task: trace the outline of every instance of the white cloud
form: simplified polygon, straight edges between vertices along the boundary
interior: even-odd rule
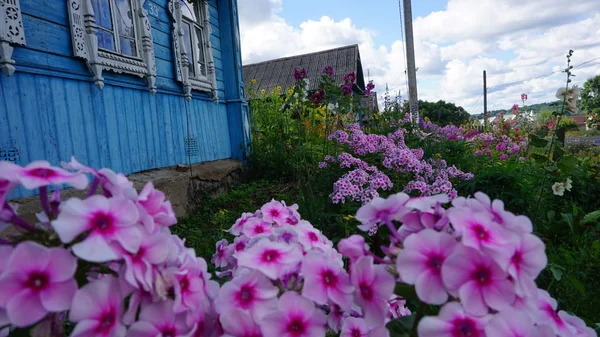
[[[581,0],[567,4],[560,0],[449,0],[446,10],[432,13],[414,20],[415,41],[420,97],[429,100],[447,100],[463,106],[473,113],[481,113],[482,71],[488,70],[489,109],[506,108],[518,103],[522,92],[529,93],[529,104],[552,100],[557,87],[564,85],[564,75],[560,73],[542,77],[565,67],[565,55],[570,48],[575,50],[574,65],[600,56],[600,13],[600,2],[596,0]],[[388,45],[377,44],[377,32],[367,27],[357,27],[350,18],[337,21],[325,15],[318,20],[307,20],[296,26],[289,25],[280,15],[283,0],[239,0],[243,61],[249,63],[354,44],[359,44],[364,69],[382,92],[387,82],[391,92],[405,91],[404,43],[397,40]],[[597,74],[600,59],[574,70],[577,76],[574,83],[581,83],[587,78]]]

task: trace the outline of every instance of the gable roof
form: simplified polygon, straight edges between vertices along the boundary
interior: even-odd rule
[[[269,92],[280,86],[284,89],[288,89],[294,86],[295,82],[294,75],[294,68],[305,68],[310,81],[309,90],[316,89],[318,85],[322,69],[326,66],[331,65],[334,70],[335,83],[343,83],[345,74],[351,72],[355,72],[357,76],[357,81],[354,89],[361,92],[365,92],[365,83],[358,45],[354,44],[349,46],[295,56],[281,58],[243,66],[243,77],[248,89],[248,83],[252,80],[257,80],[253,85],[256,91],[264,89]]]

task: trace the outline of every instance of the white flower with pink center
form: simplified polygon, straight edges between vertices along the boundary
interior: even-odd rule
[[[493,316],[485,328],[486,337],[519,337],[523,336],[532,337],[543,337],[552,336],[553,334],[552,330],[543,325],[534,325],[528,314],[514,310],[505,310]]]
[[[314,301],[318,304],[325,305],[332,303],[336,304],[343,310],[349,309],[352,304],[354,288],[351,283],[348,275],[343,268],[337,263],[321,253],[312,251],[308,253],[304,258],[302,264],[301,273],[304,278],[304,285],[301,292],[303,296]]]
[[[261,212],[263,216],[263,221],[270,223],[276,223],[281,226],[285,225],[287,223],[287,219],[290,215],[289,211],[285,205],[278,201],[273,200],[266,204],[261,207]]]
[[[144,233],[140,246],[136,253],[123,252],[123,256],[125,263],[125,271],[124,276],[125,280],[135,287],[149,292],[153,290],[154,271],[154,267],[165,262],[168,256],[169,242],[169,238],[166,233],[158,232],[151,235]]]
[[[308,251],[314,249],[319,249],[324,251],[327,249],[327,245],[321,232],[317,229],[312,226],[309,222],[303,220],[294,228],[298,234],[298,240],[305,250]]]
[[[272,224],[260,218],[253,217],[248,220],[244,226],[242,233],[248,237],[251,238],[261,235],[270,235],[272,232]]]
[[[316,308],[313,302],[301,296],[295,292],[287,292],[280,296],[278,310],[264,317],[261,322],[261,327],[264,337],[323,337],[325,334],[326,317],[324,313]]]
[[[186,323],[184,314],[177,314],[172,310],[173,306],[173,301],[167,301],[148,304],[142,307],[139,317],[139,320],[130,327],[127,333],[127,337],[155,337],[159,336],[166,337],[182,337],[187,336],[192,330]]]
[[[105,262],[122,258],[120,251],[121,247],[130,253],[136,253],[140,247],[141,241],[140,227],[136,226],[139,216],[137,206],[130,200],[122,198],[109,198],[99,195],[95,195],[83,200],[73,198],[65,202],[57,219],[52,222],[52,226],[63,243],[70,243],[81,234],[88,232],[84,240],[73,245],[72,249],[76,256],[91,262]]]
[[[246,251],[238,253],[238,266],[259,270],[269,278],[275,280],[284,275],[290,270],[301,262],[303,255],[299,248],[295,245],[289,245],[284,243],[272,242],[265,238],[263,238]]]
[[[474,315],[484,315],[489,312],[489,308],[500,311],[510,307],[515,298],[515,293],[514,284],[508,280],[508,274],[503,270],[490,258],[469,247],[460,247],[463,249],[457,249],[456,253],[448,257],[442,266],[442,278],[446,286],[452,294],[458,295],[466,311]]]
[[[349,317],[344,319],[341,331],[340,337],[389,337],[389,332],[385,326],[378,327],[374,328],[369,328],[365,320],[361,318]]]
[[[538,288],[537,295],[536,305],[537,309],[534,316],[534,322],[540,325],[546,325],[551,328],[554,333],[563,336],[571,336],[575,329],[562,319],[564,316],[557,311],[557,301],[553,298],[550,295],[547,291]]]
[[[22,168],[18,166],[14,167],[14,166],[9,167],[16,180],[27,189],[33,189],[51,185],[58,185],[67,184],[77,189],[83,189],[87,187],[88,183],[88,178],[82,173],[71,173],[60,168],[51,166],[49,162],[45,161],[35,161]]]
[[[409,284],[414,284],[417,294],[421,300],[427,303],[439,305],[445,303],[448,299],[448,295],[445,287],[443,283],[441,274],[442,266],[448,257],[454,253],[457,245],[456,241],[450,234],[438,232],[432,229],[426,229],[416,234],[410,235],[404,242],[404,248],[399,252],[396,263],[397,269],[402,280]]]
[[[404,204],[411,198],[406,194],[401,193],[392,195],[386,199],[378,197],[374,199],[369,203],[361,207],[356,214],[356,219],[363,224],[358,228],[364,231],[371,229],[372,225],[379,224],[383,224],[387,222],[400,219],[405,214],[406,210]]]
[[[247,221],[253,217],[254,217],[254,213],[243,213],[241,217],[237,219],[235,223],[229,230],[229,232],[233,235],[237,236],[241,234],[242,234],[245,225]]]
[[[229,255],[228,242],[226,239],[222,239],[216,243],[216,251],[211,260],[212,263],[217,267],[221,268],[226,267],[229,263]]]
[[[144,224],[149,232],[152,233],[156,231],[156,226],[167,227],[178,223],[171,205],[170,201],[165,201],[165,195],[163,192],[156,190],[151,181],[145,185],[138,197],[138,202],[146,212],[141,220]]]
[[[418,337],[487,337],[484,330],[486,324],[490,316],[479,317],[471,315],[465,312],[460,304],[456,302],[450,302],[442,307],[438,316],[431,316],[425,317],[419,322],[418,329]]]
[[[231,281],[222,286],[215,301],[215,307],[219,313],[224,313],[233,308],[239,308],[249,313],[254,319],[258,320],[271,311],[277,309],[277,296],[280,290],[272,284],[270,280],[259,271],[254,270],[236,277]]]

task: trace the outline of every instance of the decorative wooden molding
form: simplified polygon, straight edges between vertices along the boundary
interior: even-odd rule
[[[102,75],[104,70],[135,75],[144,78],[152,94],[156,94],[156,68],[151,27],[147,12],[143,7],[145,0],[132,0],[134,13],[133,17],[136,31],[136,39],[141,42],[140,58],[132,58],[100,50],[98,44],[97,29],[94,11],[90,0],[67,0],[68,4],[73,46],[75,56],[85,59],[97,87],[102,90],[104,86],[104,79]]]
[[[25,45],[26,43],[19,0],[0,0],[0,70],[4,72],[7,76],[12,76],[16,69],[14,65],[16,63],[12,58],[12,54],[14,49],[13,45]]]
[[[191,100],[192,96],[192,90],[202,91],[211,93],[215,103],[218,103],[218,94],[216,82],[216,72],[212,49],[212,45],[210,41],[211,30],[209,7],[208,0],[198,0],[204,8],[205,17],[197,20],[203,20],[204,29],[202,30],[207,68],[207,78],[190,76],[189,65],[193,58],[192,51],[187,51],[183,40],[184,36],[182,26],[183,22],[183,18],[180,0],[169,0],[169,10],[171,14],[173,22],[173,29],[172,33],[173,39],[173,49],[175,58],[176,74],[177,81],[183,83],[183,92],[186,100]]]

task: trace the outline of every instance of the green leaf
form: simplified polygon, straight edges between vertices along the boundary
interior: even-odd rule
[[[600,222],[600,210],[599,210],[592,212],[585,215],[582,220],[581,223],[582,224],[591,224],[595,223]]]
[[[396,319],[389,322],[386,327],[390,333],[390,337],[406,337],[410,336],[411,330],[413,326],[416,314],[411,314],[413,315],[400,317]]]
[[[554,220],[556,213],[554,210],[549,210],[547,214],[547,217],[550,223],[551,222]]]
[[[594,254],[594,256],[598,257],[600,254],[600,241],[594,241],[592,245],[592,249]]]
[[[559,168],[563,171],[567,171],[569,172],[573,170],[576,166],[578,162],[576,157],[571,156],[563,156],[558,164]]]
[[[546,156],[534,153],[530,155],[536,162],[542,164],[540,163],[544,163],[549,159]]]
[[[573,287],[583,295],[585,295],[585,288],[583,284],[577,279],[574,277],[570,275],[566,277],[568,278],[567,279],[573,286]]]
[[[558,281],[560,281],[562,278],[563,274],[562,270],[559,269],[555,267],[551,267],[549,268],[554,278]]]
[[[406,284],[400,283],[398,283],[395,288],[394,293],[399,296],[403,297],[405,300],[409,300],[418,299],[416,292],[414,287]]]
[[[530,145],[534,147],[543,148],[547,146],[549,142],[548,141],[548,140],[542,138],[534,134],[530,134],[529,137],[529,141]]]
[[[567,222],[572,233],[574,232],[574,218],[572,214],[561,213],[562,218]]]

